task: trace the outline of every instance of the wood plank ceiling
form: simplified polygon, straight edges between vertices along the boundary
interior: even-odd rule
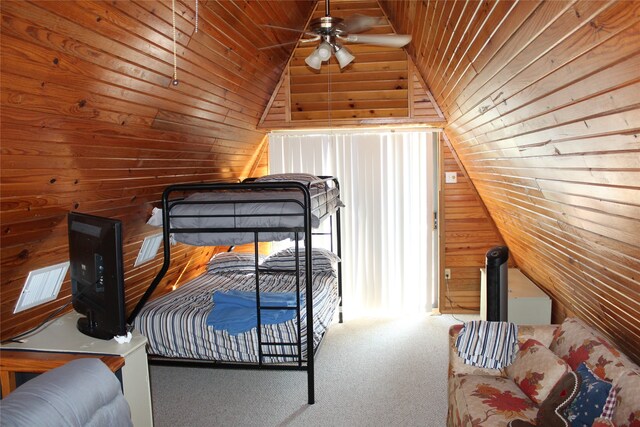
[[[396,31],[414,35],[408,51],[447,119],[445,133],[509,247],[518,267],[553,297],[553,320],[558,322],[568,315],[576,315],[610,335],[636,362],[640,361],[640,97],[640,2],[630,1],[430,1],[380,0]]]

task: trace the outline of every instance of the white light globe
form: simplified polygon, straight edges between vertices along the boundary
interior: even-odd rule
[[[326,61],[330,59],[332,51],[332,48],[330,44],[325,41],[321,43],[317,50],[319,56],[322,61]]]
[[[305,63],[310,67],[316,70],[320,70],[322,62],[322,59],[321,59],[317,49],[316,49],[305,59]]]
[[[336,50],[335,55],[341,68],[345,67],[355,59],[355,58],[352,54],[347,48],[343,47],[339,48],[341,49]]]

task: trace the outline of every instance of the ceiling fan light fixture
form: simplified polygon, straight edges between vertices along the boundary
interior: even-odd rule
[[[336,45],[335,56],[341,68],[343,68],[350,64],[355,58],[351,52],[346,48],[342,46]]]
[[[328,42],[324,41],[319,45],[319,46],[316,51],[320,57],[321,61],[326,61],[330,59],[332,52],[332,47]]]
[[[321,69],[322,61],[321,57],[318,51],[318,49],[314,49],[314,51],[305,59],[305,63],[310,67],[316,70],[320,70]]]

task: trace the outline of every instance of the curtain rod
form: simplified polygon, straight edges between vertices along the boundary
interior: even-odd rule
[[[367,133],[398,133],[419,132],[438,133],[443,131],[443,128],[427,127],[428,126],[418,127],[412,127],[386,128],[353,128],[325,129],[320,128],[316,129],[290,129],[272,130],[267,133],[270,134],[298,134],[302,135],[317,134],[324,134],[328,135],[333,134],[344,134]]]

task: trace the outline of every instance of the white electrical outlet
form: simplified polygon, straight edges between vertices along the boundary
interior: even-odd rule
[[[445,172],[445,183],[457,183],[457,172]]]
[[[451,270],[447,268],[447,269],[444,270],[444,276],[446,280],[452,279],[451,278]]]

